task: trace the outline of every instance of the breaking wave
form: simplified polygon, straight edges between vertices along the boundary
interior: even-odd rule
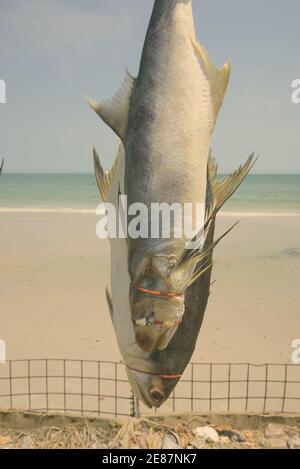
[[[40,214],[84,214],[96,215],[96,206],[95,208],[66,207],[0,207],[0,213]],[[240,210],[238,211],[223,211],[219,212],[218,217],[258,217],[262,218],[271,217],[300,217],[300,212],[284,211],[258,211],[246,210],[242,211]]]

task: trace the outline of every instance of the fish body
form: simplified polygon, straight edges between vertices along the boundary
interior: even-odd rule
[[[111,263],[111,294],[107,289],[107,297],[111,316],[120,352],[124,361],[129,382],[137,397],[148,407],[158,407],[164,403],[176,385],[189,361],[194,349],[199,330],[204,316],[210,283],[210,271],[191,287],[193,290],[187,292],[185,306],[188,312],[168,347],[159,352],[144,352],[137,342],[131,320],[131,314],[128,293],[130,282],[127,266],[127,245],[126,240],[120,238],[110,239]],[[111,203],[117,208],[119,193],[123,190],[125,166],[125,155],[121,145],[117,158],[110,190],[105,196],[105,201]],[[97,179],[102,178],[96,168],[99,168],[99,159],[95,151],[94,155]],[[196,304],[192,297],[196,291],[196,300],[201,299]],[[212,230],[208,238],[214,237]]]
[[[128,203],[141,202],[149,206],[153,203],[196,202],[205,203],[206,187],[206,172],[212,126],[213,112],[210,96],[210,85],[200,65],[194,46],[196,41],[191,2],[158,0],[155,3],[144,45],[139,72],[132,94],[127,130],[125,140],[126,167],[125,176],[125,191],[128,197]],[[151,244],[151,239],[145,241]]]
[[[127,197],[128,206],[132,208],[137,204],[143,204],[147,211],[143,217],[147,219],[149,230],[146,236],[128,236],[127,245],[128,271],[131,280],[129,290],[131,317],[138,345],[146,352],[164,349],[171,340],[183,318],[186,289],[195,274],[196,257],[191,255],[189,261],[179,266],[178,262],[190,238],[184,231],[180,237],[173,234],[182,226],[182,219],[174,220],[173,211],[169,218],[170,234],[164,238],[152,236],[153,220],[150,212],[153,204],[184,207],[188,203],[194,208],[184,220],[185,224],[196,227],[199,232],[204,226],[205,207],[207,186],[207,166],[211,136],[227,87],[230,71],[229,63],[219,70],[213,64],[207,53],[196,40],[191,0],[156,0],[146,36],[138,75],[136,80],[128,73],[121,89],[111,101],[102,103],[90,102],[91,106],[100,116],[121,138],[125,153],[124,192]],[[200,243],[198,251],[204,246]],[[128,223],[132,220],[129,214]]]
[[[202,217],[196,221],[194,212],[190,223],[197,224],[199,230],[204,224],[204,219],[207,178],[207,166],[211,135],[216,117],[212,96],[213,88],[196,46],[196,39],[191,1],[160,0],[155,2],[144,45],[139,72],[132,94],[126,136],[124,142],[126,159],[125,172],[125,192],[128,198],[128,205],[139,203],[145,204],[150,214],[152,204],[178,204],[182,207],[186,204],[202,206]],[[170,341],[182,319],[185,310],[184,303],[185,288],[182,276],[179,281],[172,271],[185,246],[187,239],[184,235],[180,238],[172,238],[176,228],[171,220],[171,236],[166,239],[153,239],[149,233],[148,238],[128,239],[128,264],[131,281],[130,298],[132,317],[139,345],[146,351],[164,349]],[[186,271],[186,275],[191,276],[195,266],[192,262]],[[149,215],[149,226],[154,222]],[[174,296],[168,297],[168,293]]]
[[[177,384],[192,356],[204,316],[210,292],[213,250],[209,249],[208,269],[192,283],[185,293],[185,313],[180,324],[167,347],[160,351],[143,351],[137,341],[132,323],[128,291],[130,284],[130,278],[127,267],[127,244],[125,238],[110,239],[111,261],[111,294],[107,289],[107,296],[109,308],[119,348],[126,367],[129,382],[137,397],[148,407],[160,407],[167,399]],[[213,206],[215,209],[205,241],[204,248],[211,246],[214,240],[215,222],[217,212],[239,186],[254,164],[252,154],[243,166],[230,176],[218,181],[215,161],[210,157],[208,163],[208,183],[206,199],[206,215],[210,214]],[[103,172],[97,153],[94,149],[95,173],[102,199],[113,204],[117,209],[120,191],[124,191],[125,155],[122,144],[110,175]],[[203,259],[199,264],[208,262]]]
[[[170,235],[164,238],[145,236],[111,239],[111,294],[107,291],[108,303],[120,350],[126,366],[129,381],[136,395],[149,407],[162,405],[175,387],[189,361],[194,350],[209,296],[213,249],[221,238],[214,240],[216,213],[238,187],[253,165],[253,155],[232,175],[218,182],[215,161],[209,156],[211,135],[226,92],[231,67],[227,63],[220,70],[215,67],[205,49],[196,41],[191,0],[156,0],[145,40],[138,77],[134,79],[128,72],[120,90],[112,100],[100,103],[89,100],[89,104],[122,140],[118,156],[110,172],[104,172],[96,152],[94,151],[95,173],[102,199],[113,203],[116,209],[120,209],[119,196],[126,195],[129,208],[141,203],[147,210],[140,219],[153,228],[151,209],[153,204],[199,204],[202,208],[200,221],[195,219],[195,212],[190,213],[190,221],[197,224],[197,236],[172,236],[178,227],[174,217],[170,217]],[[127,222],[131,223],[133,213],[127,213]],[[193,247],[188,244],[192,239]]]

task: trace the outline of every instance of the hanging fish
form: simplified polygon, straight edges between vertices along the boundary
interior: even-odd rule
[[[149,231],[146,237],[128,237],[128,266],[130,278],[130,309],[137,342],[143,351],[162,350],[167,346],[183,318],[186,290],[203,271],[195,268],[200,259],[208,255],[202,250],[205,237],[204,218],[207,183],[207,166],[211,137],[226,91],[230,74],[230,66],[227,62],[220,70],[215,67],[208,54],[196,39],[191,0],[156,0],[145,40],[138,76],[134,78],[127,72],[124,84],[113,99],[100,103],[89,100],[90,105],[121,139],[125,150],[125,165],[124,188],[129,208],[138,203],[147,207]],[[179,239],[173,236],[177,228],[174,221],[170,220],[170,236],[163,239],[151,237],[151,204],[166,204],[171,207],[174,203],[179,205],[190,204],[202,207],[201,219],[196,219],[196,209],[190,216],[190,225],[203,229],[203,236],[199,236],[199,245],[187,254],[186,245],[190,239],[183,234]]]
[[[191,0],[156,0],[145,40],[138,77],[134,78],[127,71],[124,82],[115,97],[101,103],[88,99],[90,105],[121,139],[119,154],[110,172],[104,173],[95,149],[94,156],[96,176],[102,199],[113,203],[120,210],[120,195],[125,195],[130,209],[125,215],[128,227],[134,220],[137,226],[145,222],[149,231],[137,237],[128,232],[127,239],[111,239],[111,295],[107,290],[107,298],[120,350],[126,364],[129,381],[137,395],[149,406],[160,406],[168,397],[187,365],[194,349],[209,296],[213,249],[227,232],[221,238],[214,240],[215,217],[219,209],[237,188],[253,165],[253,154],[237,172],[221,181],[217,181],[215,161],[209,156],[211,137],[226,91],[230,74],[230,66],[227,62],[220,70],[215,67],[207,52],[196,40]],[[196,226],[195,235],[191,236],[183,232],[181,237],[174,236],[179,226],[175,218],[170,216],[168,236],[153,236],[152,206],[162,204],[173,208],[174,204],[200,206],[200,221],[196,210],[189,215],[190,226]],[[134,209],[137,205],[145,207],[147,211],[140,213],[139,224],[135,221]]]

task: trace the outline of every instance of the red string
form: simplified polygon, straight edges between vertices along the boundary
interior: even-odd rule
[[[152,372],[147,372],[136,369],[131,367],[126,364],[126,367],[131,370],[134,371],[145,374],[156,376],[158,376],[165,379],[172,379],[181,378],[182,374],[166,375],[161,374]]]
[[[170,292],[161,292],[153,290],[145,289],[147,288],[140,287],[136,285],[132,285],[132,287],[139,291],[146,293],[148,293],[152,295],[166,297],[174,298],[182,296],[182,293]]]

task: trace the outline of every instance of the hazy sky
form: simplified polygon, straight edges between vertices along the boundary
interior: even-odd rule
[[[117,147],[117,138],[86,105],[83,95],[98,99],[111,97],[123,79],[126,64],[133,74],[137,73],[142,45],[154,0],[0,0],[0,78],[5,80],[7,88],[7,104],[0,104],[0,155],[6,156],[6,172],[92,172],[92,145],[95,144],[105,166],[109,168]],[[300,172],[300,106],[291,102],[291,82],[300,76],[300,57],[299,53],[300,35],[300,0],[194,0],[194,13],[199,41],[208,49],[218,67],[230,58],[232,65],[232,76],[229,89],[213,138],[213,150],[222,171],[232,170],[254,150],[261,155],[256,170],[260,172]]]

